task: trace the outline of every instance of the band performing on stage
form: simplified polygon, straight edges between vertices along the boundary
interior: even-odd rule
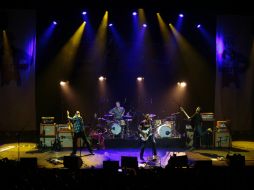
[[[78,110],[72,118],[70,115],[68,110],[67,113],[67,118],[72,129],[73,144],[71,155],[75,155],[77,150],[77,138],[83,138],[83,146],[86,145],[90,154],[94,154],[93,150],[94,148],[101,149],[105,149],[106,147],[104,143],[106,139],[122,139],[124,140],[133,139],[140,143],[140,160],[144,162],[144,152],[148,144],[151,145],[152,151],[152,160],[157,160],[156,139],[183,138],[187,135],[182,133],[185,130],[179,129],[183,126],[178,126],[180,122],[177,120],[181,120],[185,121],[186,125],[192,127],[193,134],[191,148],[192,149],[200,148],[201,144],[201,139],[205,133],[207,135],[207,130],[203,128],[203,116],[201,114],[201,108],[197,107],[195,112],[191,117],[187,114],[183,107],[180,107],[180,112],[173,113],[164,119],[158,119],[156,114],[152,113],[143,113],[139,121],[139,123],[133,124],[133,118],[136,117],[128,112],[125,116],[125,108],[121,106],[120,102],[118,100],[114,107],[101,117],[96,114],[94,116],[95,122],[90,126],[85,125],[79,111]],[[180,117],[181,111],[187,118]],[[82,147],[80,143],[80,148]]]

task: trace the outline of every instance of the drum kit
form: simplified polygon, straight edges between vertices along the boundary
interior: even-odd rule
[[[130,122],[132,122],[132,116],[128,115],[124,115],[122,119],[120,120],[115,120],[113,119],[113,115],[109,114],[105,114],[107,115],[104,115],[104,121],[106,121],[106,128],[108,128],[108,136],[112,137],[113,138],[117,136],[121,135],[121,139],[130,137],[130,130],[129,125],[130,127]]]
[[[157,119],[153,120],[153,125],[155,128],[155,134],[154,134],[156,138],[173,138],[178,137],[180,136],[177,130],[176,129],[176,120],[178,116],[179,112],[175,113],[173,113],[169,116],[164,119]],[[154,118],[156,116],[155,114]],[[152,116],[154,115],[153,113]]]
[[[103,128],[103,134],[105,134],[106,138],[114,138],[119,137],[123,139],[127,139],[136,135],[137,137],[137,131],[134,131],[130,130],[130,125],[133,120],[133,116],[129,115],[124,115],[122,119],[120,120],[115,120],[113,119],[113,115],[109,114],[105,114],[102,118],[98,118],[100,128]],[[176,115],[172,114],[164,119],[163,120],[159,119],[154,119],[156,118],[156,114],[149,114],[152,119],[152,124],[155,130],[154,129],[154,134],[156,138],[168,138],[175,137],[177,136],[176,125],[175,116]]]

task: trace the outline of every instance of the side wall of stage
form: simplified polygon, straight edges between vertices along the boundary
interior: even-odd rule
[[[218,16],[217,21],[217,26],[216,45],[217,49],[216,54],[217,65],[216,69],[215,110],[217,120],[230,120],[232,132],[238,136],[242,134],[253,134],[254,129],[253,120],[253,114],[254,80],[253,76],[254,70],[254,17],[246,16],[229,15],[225,16]]]
[[[36,12],[32,10],[0,10],[0,27],[1,29],[0,46],[1,53],[0,70],[0,131],[10,132],[25,131],[36,131],[35,87],[35,67],[36,45]],[[0,136],[4,135],[2,132]]]

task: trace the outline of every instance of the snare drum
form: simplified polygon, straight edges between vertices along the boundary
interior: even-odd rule
[[[170,125],[162,124],[164,125],[159,126],[156,131],[158,139],[159,138],[164,138],[171,137],[172,135],[172,127],[171,129]]]
[[[121,128],[120,124],[113,122],[115,123],[112,123],[110,127],[110,131],[113,133],[111,134],[118,135],[120,134],[122,129]]]

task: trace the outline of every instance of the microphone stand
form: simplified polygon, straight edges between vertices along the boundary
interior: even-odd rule
[[[81,157],[81,148],[82,150],[81,145],[81,139],[79,137],[80,145],[80,159]]]
[[[18,146],[18,161],[20,161],[20,134],[18,132],[17,136]]]
[[[17,136],[18,150],[18,161],[20,161],[20,142],[21,132],[25,129],[23,128],[20,130],[21,131],[16,134]]]

